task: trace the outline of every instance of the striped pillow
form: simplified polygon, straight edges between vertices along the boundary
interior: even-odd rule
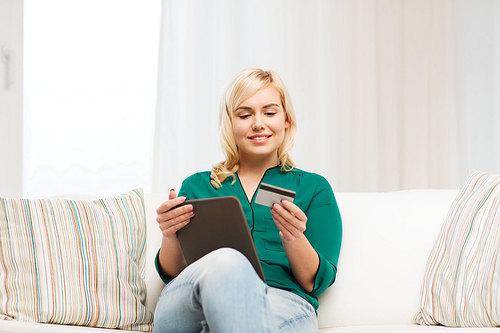
[[[0,319],[135,330],[151,331],[152,313],[141,303],[145,300],[146,288],[144,280],[146,235],[146,224],[142,189],[136,189],[119,196],[92,201],[83,201],[60,199],[28,200],[0,199]]]
[[[472,171],[468,180],[452,204],[446,220],[428,260],[422,292],[421,309],[414,318],[417,323],[423,325],[441,325],[457,327],[487,327],[500,325],[500,214],[500,176]]]

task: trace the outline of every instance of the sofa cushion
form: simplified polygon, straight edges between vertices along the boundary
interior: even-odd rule
[[[142,189],[136,189],[121,195],[92,201],[61,199],[56,198],[39,200],[0,198],[0,319],[87,326],[147,331],[151,330],[152,314],[143,304],[146,296],[146,287],[144,279],[146,236],[145,212]]]
[[[339,327],[334,328],[320,329],[318,333],[450,333],[450,328],[439,326],[423,326],[412,324],[414,325],[362,325]],[[457,333],[491,333],[491,328],[461,328]],[[453,330],[451,333],[455,333]]]
[[[500,325],[500,264],[499,260],[500,242],[500,176],[472,171],[466,183],[452,204],[447,217],[428,260],[422,292],[421,309],[415,317],[416,323],[428,325],[441,325],[457,327],[487,327]]]
[[[138,333],[134,331],[115,329],[100,328],[81,326],[75,326],[52,324],[38,323],[18,321],[0,321],[0,332],[3,333],[114,333]]]
[[[363,325],[414,324],[413,317],[419,308],[420,292],[426,261],[445,218],[450,205],[458,191],[454,190],[431,190],[425,189],[378,193],[335,193],[342,218],[344,231],[336,281],[319,299],[320,306],[318,311],[320,328],[354,325]]]

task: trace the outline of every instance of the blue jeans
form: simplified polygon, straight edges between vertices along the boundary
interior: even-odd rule
[[[239,252],[232,249],[224,248],[212,252],[190,265],[165,287],[158,300],[155,313],[154,328],[155,333],[177,332],[182,333],[235,332],[279,332],[296,333],[318,332],[318,326],[315,311],[311,304],[301,297],[290,292],[268,286],[260,279],[247,259]]]

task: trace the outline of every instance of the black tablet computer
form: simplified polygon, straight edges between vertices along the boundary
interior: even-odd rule
[[[225,247],[232,248],[237,250],[247,257],[250,262],[261,279],[265,282],[265,277],[252,238],[241,204],[238,198],[234,196],[226,196],[203,199],[187,200],[182,204],[192,204],[195,215],[193,216],[188,224],[177,232],[177,236],[181,246],[183,253],[188,265],[214,250]]]

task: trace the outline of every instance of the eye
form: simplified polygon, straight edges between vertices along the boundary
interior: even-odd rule
[[[251,116],[248,114],[241,114],[243,115],[239,115],[238,118],[242,119],[246,119]]]
[[[277,113],[274,111],[269,111],[265,113],[265,115],[269,116],[273,116]]]

